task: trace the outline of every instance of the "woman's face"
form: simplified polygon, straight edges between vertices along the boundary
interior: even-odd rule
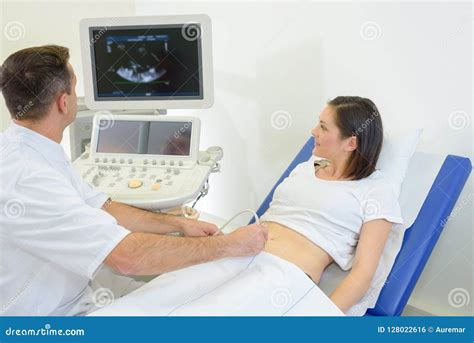
[[[313,155],[332,160],[338,159],[344,152],[351,151],[350,144],[351,137],[345,139],[341,139],[340,131],[335,122],[335,114],[334,109],[327,104],[319,116],[319,121],[316,126],[311,131],[312,135],[315,139],[315,146],[312,153]]]

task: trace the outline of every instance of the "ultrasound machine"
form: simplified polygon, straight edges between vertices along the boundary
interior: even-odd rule
[[[203,151],[199,151],[200,129],[201,123],[198,117],[166,115],[168,109],[194,109],[209,108],[213,103],[213,88],[211,22],[207,15],[181,15],[176,16],[163,16],[84,19],[80,24],[85,90],[85,105],[78,113],[75,123],[70,127],[71,145],[71,156],[74,161],[73,165],[90,185],[108,194],[114,200],[149,210],[168,210],[198,200],[208,192],[210,174],[220,170],[219,162],[223,156],[223,150],[215,145]]]

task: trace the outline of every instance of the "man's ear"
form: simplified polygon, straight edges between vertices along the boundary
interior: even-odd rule
[[[68,109],[67,94],[66,92],[62,93],[57,97],[56,103],[58,110],[59,113],[62,114],[66,114]]]
[[[348,152],[356,150],[358,146],[358,142],[357,137],[356,135],[352,135],[351,137],[347,138],[346,147],[346,151],[348,151]]]

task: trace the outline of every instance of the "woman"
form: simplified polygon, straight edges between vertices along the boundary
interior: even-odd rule
[[[269,238],[264,250],[298,265],[317,285],[325,268],[334,261],[344,270],[352,268],[349,274],[330,296],[331,300],[344,312],[359,301],[367,291],[377,268],[384,246],[393,223],[402,223],[400,209],[395,194],[380,172],[375,167],[382,147],[383,135],[382,121],[376,106],[370,99],[348,96],[340,96],[330,101],[321,113],[319,122],[312,132],[315,142],[312,160],[297,166],[293,172],[277,188],[268,210],[260,219],[268,224]]]
[[[375,168],[382,147],[383,131],[379,112],[371,100],[358,97],[338,97],[328,102],[320,115],[319,124],[311,131],[316,141],[312,159],[296,167],[290,175],[277,187],[271,204],[261,219],[268,227],[268,238],[264,251],[253,257],[229,258],[193,266],[161,275],[130,295],[105,308],[94,313],[94,315],[209,315],[340,315],[347,312],[351,315],[363,315],[367,307],[356,305],[368,290],[377,268],[384,246],[393,223],[402,223],[399,206],[394,191]],[[330,296],[332,303],[317,286],[324,270],[333,261],[344,270],[353,269]]]

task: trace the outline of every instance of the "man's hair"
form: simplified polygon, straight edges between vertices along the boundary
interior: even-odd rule
[[[0,89],[2,92],[8,109],[13,119],[20,120],[25,119],[34,120],[38,120],[46,115],[59,94],[66,92],[67,94],[71,94],[71,75],[67,67],[69,59],[69,49],[65,47],[54,45],[44,45],[46,46],[32,47],[20,50],[12,54],[6,59],[1,67],[0,74]]]

